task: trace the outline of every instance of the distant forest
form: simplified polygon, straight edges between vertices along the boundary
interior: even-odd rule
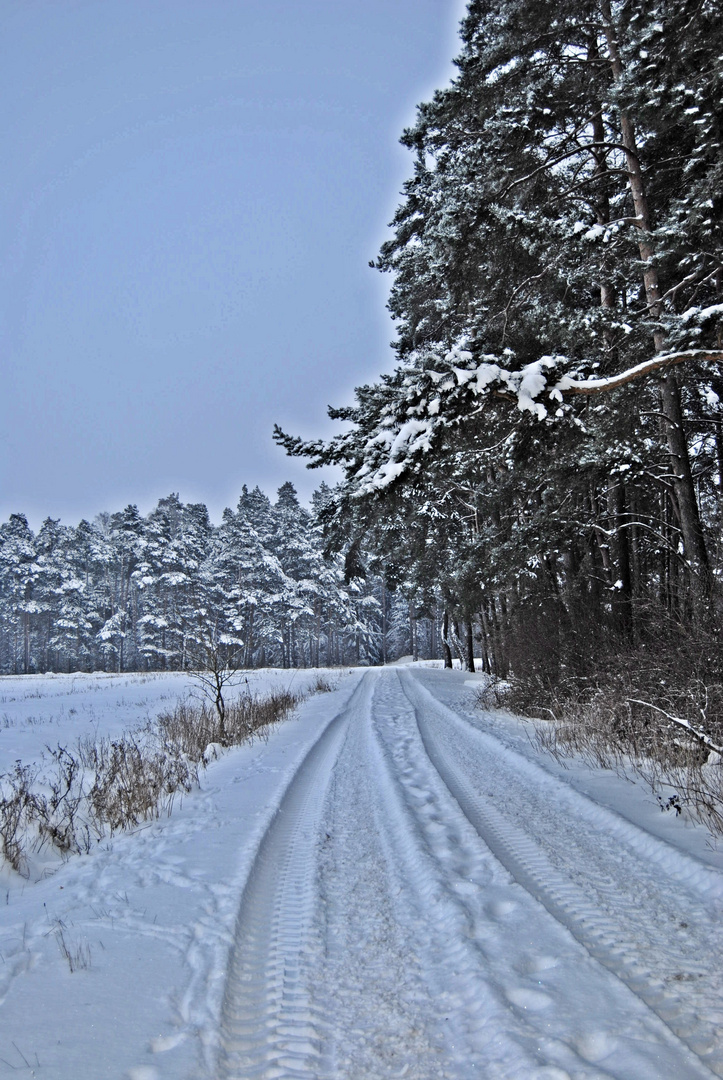
[[[314,494],[311,510],[301,507],[292,483],[281,486],[274,504],[261,490],[244,488],[235,511],[227,510],[219,527],[211,524],[205,504],[183,504],[175,493],[165,498],[145,517],[132,505],[71,527],[49,517],[35,535],[22,514],[14,514],[0,529],[0,674],[47,672],[181,670],[221,663],[236,667],[296,667],[383,663],[402,654],[429,657],[442,655],[436,615],[418,619],[405,596],[390,593],[381,576],[372,574],[364,581],[345,582],[341,558],[326,558],[318,513],[331,496],[325,484]]]

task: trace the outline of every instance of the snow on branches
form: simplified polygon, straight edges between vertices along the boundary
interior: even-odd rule
[[[493,399],[502,400],[538,421],[554,422],[566,417],[570,411],[565,399],[578,395],[593,395],[612,391],[644,376],[691,360],[719,364],[723,359],[723,350],[694,349],[660,354],[616,374],[602,378],[580,376],[586,366],[561,355],[547,355],[514,369],[515,355],[509,348],[500,355],[488,354],[475,356],[466,337],[442,356],[429,349],[411,354],[410,363],[375,387],[358,390],[358,407],[345,411],[344,419],[353,421],[354,428],[329,442],[304,443],[276,429],[275,438],[292,455],[310,457],[310,467],[333,463],[344,466],[352,492],[359,497],[384,490],[411,470],[420,469],[422,456],[434,450],[441,432],[479,415]]]

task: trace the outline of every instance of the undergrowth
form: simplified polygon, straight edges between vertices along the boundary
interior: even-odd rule
[[[223,723],[210,705],[186,698],[142,727],[116,738],[80,739],[72,746],[47,747],[43,762],[27,766],[18,761],[13,771],[0,776],[0,854],[18,873],[27,873],[29,854],[48,846],[64,856],[88,851],[103,837],[170,813],[175,802],[199,784],[199,770],[226,748],[268,733],[270,726],[286,718],[302,698],[283,689],[262,697],[248,693],[227,704]]]
[[[656,795],[662,810],[686,814],[706,824],[713,834],[723,835],[723,674],[719,641],[711,634],[685,634],[679,627],[675,633],[641,643],[634,649],[596,657],[597,669],[594,673],[563,669],[553,683],[537,674],[511,680],[504,696],[504,706],[520,714],[536,718],[536,744],[562,761],[576,753],[595,766],[616,769],[620,774],[641,777]]]

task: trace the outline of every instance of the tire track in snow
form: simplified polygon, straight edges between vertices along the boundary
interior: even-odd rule
[[[639,996],[715,1075],[723,1076],[721,985],[714,956],[720,952],[719,931],[705,908],[704,896],[713,892],[714,875],[696,869],[693,861],[675,852],[670,858],[682,864],[678,879],[691,872],[690,890],[679,880],[673,885],[663,880],[663,842],[652,839],[630,823],[617,822],[615,816],[478,729],[441,703],[408,672],[399,672],[402,688],[414,709],[419,733],[430,761],[471,824],[514,879],[570,931],[586,950]],[[484,787],[469,774],[459,737],[475,747],[478,762],[484,762]],[[573,833],[563,832],[555,850],[554,833],[566,808],[574,813]],[[610,832],[623,832],[633,854],[621,847],[608,858],[606,849]],[[520,779],[519,773],[546,789],[531,807],[531,788]],[[665,946],[654,918],[665,912]],[[566,807],[554,798],[558,788]],[[509,809],[516,802],[515,821]],[[653,871],[645,862],[658,863]],[[496,805],[504,802],[505,815]],[[588,860],[580,867],[582,852]]]
[[[561,922],[515,881],[465,814],[430,759],[420,735],[416,711],[403,690],[397,671],[381,675],[373,717],[379,763],[376,774],[380,800],[386,811],[385,840],[397,865],[401,895],[398,915],[411,927],[410,946],[416,948],[444,1018],[450,1020],[450,1075],[465,1079],[476,1074],[491,1080],[555,1080],[616,1078],[622,1080],[701,1079],[713,1075],[643,1002],[589,954]]]
[[[377,708],[378,674],[370,713],[358,717],[349,727],[329,784],[319,856],[320,923],[325,949],[315,978],[313,1000],[325,1020],[319,1080],[374,1080],[403,1077],[407,1080],[450,1080],[450,1052],[438,1012],[441,1002],[428,983],[420,955],[422,948],[409,924],[409,886],[400,879],[384,838],[390,811],[379,782],[379,764],[373,743],[372,718]],[[428,936],[422,919],[423,937]]]
[[[447,1024],[448,1075],[463,1080],[471,1076],[498,1078],[543,1076],[539,1060],[516,1036],[516,1022],[499,987],[485,977],[485,956],[473,936],[467,910],[454,894],[455,886],[474,880],[476,890],[490,884],[490,870],[468,846],[473,833],[465,820],[461,832],[430,788],[428,772],[411,746],[410,726],[400,707],[409,704],[400,692],[395,672],[383,673],[377,688],[372,725],[371,758],[377,795],[382,811],[380,826],[388,863],[396,868],[399,919],[405,926],[410,946],[416,951],[440,1014]],[[449,859],[439,859],[442,851],[453,853]]]
[[[316,1075],[321,1043],[320,1020],[312,1003],[310,981],[316,958],[313,922],[316,900],[317,842],[328,781],[350,719],[369,708],[374,676],[364,675],[343,710],[334,717],[299,766],[259,846],[241,899],[222,1010],[218,1080],[249,1080],[254,1077],[308,1077]]]

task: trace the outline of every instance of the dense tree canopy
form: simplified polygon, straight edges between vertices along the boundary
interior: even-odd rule
[[[330,412],[347,427],[331,442],[304,442],[277,430],[276,437],[291,454],[343,466],[345,479],[325,517],[331,546],[346,551],[351,574],[365,545],[387,560],[390,574],[402,562],[407,586],[422,603],[433,589],[444,601],[451,629],[460,620],[482,640],[486,662],[501,672],[531,664],[541,643],[551,666],[583,661],[595,637],[633,643],[660,617],[711,619],[718,597],[723,408],[722,121],[723,27],[713,0],[472,0],[461,26],[462,49],[454,82],[418,108],[416,122],[401,138],[414,156],[414,169],[376,266],[392,276],[389,308],[397,323],[396,368],[377,383],[358,389],[355,406]]]
[[[175,494],[166,497],[144,518],[135,506],[69,527],[47,518],[36,536],[19,513],[0,527],[0,674],[82,670],[178,670],[206,668],[210,661],[235,667],[278,666],[314,666],[378,662],[411,650],[407,601],[389,595],[377,576],[346,584],[340,558],[325,559],[317,509],[329,502],[329,490],[322,484],[311,512],[300,505],[292,484],[283,484],[273,504],[261,490],[244,488],[235,510],[227,510],[219,527],[212,526],[204,504],[183,504]],[[427,656],[438,646],[434,632],[427,632]],[[405,632],[393,634],[400,608]]]

